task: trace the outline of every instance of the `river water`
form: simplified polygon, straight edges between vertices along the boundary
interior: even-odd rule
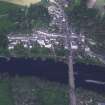
[[[44,61],[43,62],[40,58],[36,60],[31,59],[17,58],[12,58],[9,60],[8,60],[4,58],[0,58],[0,73],[4,73],[5,72],[9,73],[10,76],[18,75],[23,76],[28,76],[33,75],[37,77],[41,78],[45,80],[48,80],[62,83],[67,84],[68,82],[68,69],[67,65],[62,62],[56,62],[52,60],[48,59]],[[95,91],[104,93],[105,91],[105,68],[103,67],[91,65],[81,64],[75,64],[74,66],[76,87],[82,87],[86,89],[94,90]]]

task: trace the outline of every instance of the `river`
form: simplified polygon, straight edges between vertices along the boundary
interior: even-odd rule
[[[9,60],[8,60],[4,58],[0,58],[0,73],[8,72],[10,76],[18,75],[23,76],[28,76],[33,75],[37,77],[41,78],[45,80],[49,80],[51,81],[58,82],[66,84],[68,83],[68,69],[67,65],[62,62],[56,62],[52,60],[48,59],[44,61],[43,62],[40,58],[36,60],[31,59],[17,58],[12,58]],[[88,65],[80,63],[81,64],[77,63],[79,64],[75,64],[74,67],[76,87],[83,87],[83,88],[95,91],[104,93],[105,91],[105,68],[103,67],[91,65]]]

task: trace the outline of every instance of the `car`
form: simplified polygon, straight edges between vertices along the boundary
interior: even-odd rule
[[[78,46],[76,42],[74,41],[72,41],[71,44],[71,49],[76,50],[78,49]]]

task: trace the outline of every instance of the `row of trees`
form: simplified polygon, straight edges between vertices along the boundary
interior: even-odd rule
[[[13,50],[10,50],[10,54],[11,56],[22,57],[26,57],[27,58],[28,57],[35,58],[39,57],[44,58],[54,58],[53,53],[51,50],[51,49],[43,47],[42,47],[36,42],[32,48],[31,49],[29,48],[25,48],[21,42],[21,44],[17,44],[14,48]],[[62,59],[65,55],[66,53],[67,55],[68,51],[61,47],[62,48],[57,48],[55,49],[56,57],[62,57]]]
[[[7,56],[9,54],[8,49],[8,39],[6,35],[7,34],[6,31],[0,30],[0,56]]]

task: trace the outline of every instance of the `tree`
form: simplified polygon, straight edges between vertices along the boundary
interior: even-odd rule
[[[29,56],[29,52],[28,48],[24,48],[23,44],[21,43],[19,44],[17,44],[14,48],[12,52],[11,50],[11,54],[13,54],[13,56],[20,57],[28,57]]]
[[[41,0],[41,3],[46,6],[47,5],[48,5],[49,0]]]
[[[28,16],[26,17],[30,18],[27,20],[32,20],[33,27],[37,27],[40,26],[41,27],[48,26],[49,23],[51,19],[49,13],[48,14],[48,9],[42,5],[40,4],[34,4],[36,5],[31,5],[28,11]]]
[[[0,48],[4,48],[4,49],[8,47],[8,41],[5,31],[0,31]]]
[[[0,30],[0,55],[4,55],[2,56],[8,55],[8,39],[6,35],[7,34],[4,30]]]

